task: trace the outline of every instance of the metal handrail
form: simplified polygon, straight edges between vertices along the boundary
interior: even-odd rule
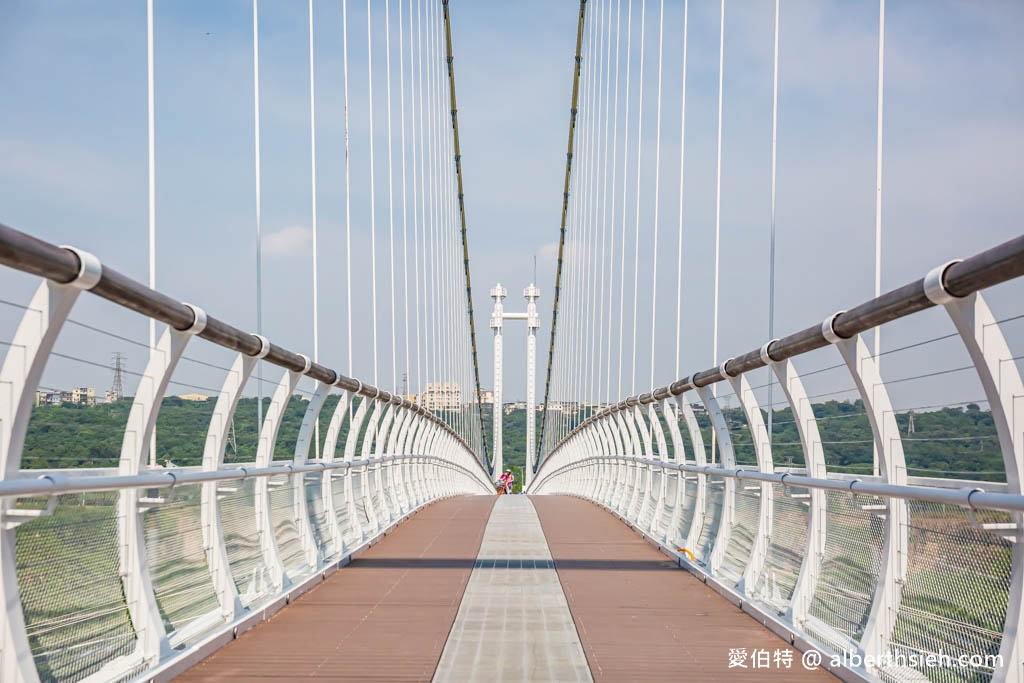
[[[711,385],[753,370],[828,346],[832,343],[826,335],[826,331],[840,339],[848,339],[888,322],[903,318],[936,305],[928,296],[928,284],[926,276],[864,302],[852,309],[836,312],[823,322],[782,338],[770,340],[757,349],[727,360],[716,367],[700,371],[645,393],[629,397],[590,416],[559,441],[545,457],[549,457],[578,432],[596,421],[632,406],[648,404],[680,395],[689,390]],[[953,298],[962,298],[984,289],[1024,275],[1024,234],[964,260],[952,261],[937,269],[937,286]]]
[[[319,472],[360,468],[397,461],[409,461],[430,462],[471,475],[465,467],[439,456],[405,454],[346,461],[312,461],[302,464],[291,464],[258,468],[240,467],[206,470],[191,468],[151,470],[135,475],[75,476],[54,472],[47,472],[35,478],[13,479],[0,480],[0,498],[40,496],[52,496],[69,493],[96,492],[144,488],[170,488],[201,483],[253,479],[310,472]]]
[[[219,346],[255,357],[266,351],[264,360],[293,372],[302,373],[325,384],[332,385],[370,399],[378,399],[411,411],[438,425],[468,451],[472,450],[463,438],[444,421],[428,410],[404,398],[338,372],[278,345],[269,342],[267,350],[258,336],[241,330],[212,316],[207,316],[205,328],[196,335]],[[83,266],[77,253],[70,248],[58,246],[0,223],[0,264],[62,284],[69,284],[78,278]],[[114,303],[164,323],[180,331],[188,330],[197,322],[194,308],[153,289],[103,264],[99,280],[89,291]]]
[[[912,485],[898,485],[859,479],[827,479],[795,475],[789,472],[771,473],[748,469],[730,469],[711,466],[693,465],[637,456],[619,455],[599,455],[565,464],[545,475],[544,480],[569,470],[589,466],[596,461],[615,461],[632,462],[662,469],[778,484],[805,488],[845,492],[855,495],[869,495],[943,504],[951,504],[974,510],[979,509],[1024,512],[1024,495],[989,492],[979,487],[965,488],[948,488]]]

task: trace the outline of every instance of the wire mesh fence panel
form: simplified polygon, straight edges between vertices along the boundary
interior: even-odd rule
[[[633,514],[635,521],[639,521],[642,517],[644,513],[644,509],[648,503],[647,490],[650,471],[647,466],[636,464],[635,469],[634,489],[631,494],[630,508],[626,511]]]
[[[682,506],[678,531],[677,531],[680,542],[685,542],[689,535],[690,530],[695,520],[695,510],[696,506],[699,481],[699,475],[681,472],[679,476],[683,477],[683,497],[680,505]],[[696,555],[697,551],[693,549],[689,549]]]
[[[328,521],[328,513],[323,496],[323,477],[330,477],[330,472],[311,472],[304,475],[304,488],[307,510],[309,516],[313,542],[317,550],[318,557],[324,559],[330,559],[332,551],[331,545],[329,540],[330,532]]]
[[[665,485],[665,490],[661,514],[657,524],[670,536],[672,531],[668,528],[674,514],[677,503],[677,497],[680,473],[665,473],[664,477]]]
[[[220,623],[219,606],[208,568],[203,542],[201,511],[201,485],[191,485],[168,489],[160,489],[147,496],[161,501],[142,513],[144,525],[148,558],[156,600],[168,634],[178,633],[179,638],[172,641],[177,647],[191,644]],[[214,617],[203,621],[203,617]]]
[[[368,527],[370,522],[369,512],[366,506],[366,501],[364,488],[367,484],[365,471],[361,471],[355,468],[349,470],[349,475],[352,480],[352,511],[355,515],[355,519],[349,518],[355,539],[360,539],[365,536]]]
[[[385,465],[383,469],[383,489],[385,510],[387,510],[389,515],[396,513],[399,509],[395,479],[395,466],[391,465]]]
[[[250,607],[269,595],[273,588],[269,573],[264,561],[256,524],[255,496],[256,480],[247,480],[242,482],[224,482],[218,486],[218,498],[226,551],[230,567],[242,604]]]
[[[772,528],[764,568],[760,575],[756,593],[757,597],[780,614],[784,614],[790,604],[803,562],[806,545],[809,516],[810,494],[804,489],[771,484],[773,509]]]
[[[349,500],[346,492],[347,478],[351,476],[351,471],[348,470],[331,474],[331,488],[336,524],[346,548],[351,549],[356,539],[356,535],[351,522]]]
[[[295,489],[295,480],[287,474],[270,476],[268,484],[271,517],[280,560],[286,572],[293,580],[310,572],[302,545],[302,540],[296,518]]]
[[[911,502],[909,506],[907,575],[893,638],[894,652],[947,655],[956,658],[999,654],[1010,584],[1012,543],[996,532],[1012,522],[1008,514],[989,512],[978,513],[977,524],[990,526],[989,530],[972,525],[967,513],[959,508],[931,503]],[[920,671],[932,681],[947,682],[988,680],[994,674],[991,666],[980,665],[965,667],[921,667]]]
[[[868,618],[883,551],[885,521],[878,513],[884,511],[885,505],[868,497],[854,497],[845,493],[827,492],[827,508],[826,539],[819,577],[810,608],[812,618],[806,628],[810,633],[837,650],[851,650],[859,642]]]
[[[647,470],[647,480],[646,485],[641,493],[644,497],[644,505],[638,519],[640,526],[645,529],[650,528],[651,523],[655,513],[661,485],[661,472],[653,469]]]
[[[721,522],[725,491],[725,481],[723,477],[717,476],[708,476],[707,481],[706,503],[703,512],[703,519],[701,533],[697,543],[697,548],[693,550],[697,562],[708,566],[718,531]]]
[[[734,582],[739,582],[750,558],[755,536],[758,532],[759,517],[761,500],[760,484],[737,480],[735,484],[736,488],[734,518],[721,570],[722,576]]]
[[[27,635],[36,667],[42,681],[78,681],[95,673],[115,658],[131,654],[136,644],[136,633],[129,618],[120,576],[116,493],[86,493],[59,495],[54,512],[23,524],[16,530],[16,553],[17,571]],[[35,507],[33,500],[19,501],[18,508]]]

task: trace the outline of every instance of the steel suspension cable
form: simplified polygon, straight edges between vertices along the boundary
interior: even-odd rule
[[[637,338],[639,278],[639,242],[641,211],[641,191],[642,181],[641,177],[643,140],[643,107],[645,52],[645,18],[646,0],[640,0],[640,51],[638,97],[637,161],[636,166],[636,190],[635,195],[636,215],[634,249],[633,317],[633,327],[631,375],[631,393],[635,393],[637,352]]]
[[[605,2],[604,24],[605,56],[605,81],[603,127],[602,136],[602,151],[601,232],[600,284],[597,303],[599,308],[598,323],[596,335],[599,339],[598,351],[597,384],[596,404],[602,403],[605,392],[602,380],[607,373],[603,372],[600,363],[605,363],[605,343],[606,339],[610,342],[610,334],[606,337],[603,333],[605,326],[605,306],[607,277],[605,265],[606,257],[611,258],[607,242],[609,227],[608,209],[609,205],[608,188],[609,177],[608,168],[608,158],[610,145],[609,130],[611,91],[610,83],[611,77],[611,0]]]
[[[154,0],[147,0],[147,131],[148,153],[148,265],[149,287],[154,290],[156,286],[156,200],[155,177],[155,75]],[[149,334],[150,354],[156,353],[156,320],[149,319]],[[149,465],[156,468],[156,429],[154,428],[151,436]]]
[[[462,246],[471,347],[477,410],[479,417],[483,461],[487,462],[487,443],[482,439],[483,427],[483,412],[479,405],[482,399],[473,307],[465,208],[457,107],[449,10],[448,0],[442,0],[445,26],[446,54],[448,73],[453,142],[456,174],[457,196]]]
[[[580,72],[581,68],[581,52],[586,13],[586,0],[581,0],[579,9],[571,106],[567,149],[558,255],[556,269],[555,289],[553,298],[552,321],[549,342],[548,366],[546,371],[544,409],[542,414],[539,444],[543,442],[550,393],[554,352],[558,318],[558,311],[565,244],[566,223],[569,201],[570,180],[572,173],[572,160],[578,101]],[[443,0],[446,8],[448,0]]]
[[[308,1],[309,37],[310,119],[310,132],[311,198],[312,260],[312,296],[313,318],[313,362],[319,362],[319,318],[318,273],[317,188],[316,133],[315,61],[314,26],[314,7],[313,0]],[[320,456],[320,425],[318,420],[314,425],[314,453],[318,460]]]
[[[651,327],[650,328],[651,342],[650,361],[651,365],[650,376],[650,386],[654,386],[657,295],[658,235],[659,225],[661,149],[662,89],[663,62],[664,26],[664,0],[660,1],[658,48],[657,103],[655,157],[654,209],[652,259]]]
[[[629,104],[631,59],[632,45],[632,0],[628,1],[627,8],[627,40],[625,69],[626,73],[626,78],[624,98],[625,103],[624,122],[623,160],[622,207],[620,229],[621,242],[620,247],[619,302],[619,317],[620,325],[624,315],[625,287],[626,202],[628,181],[627,177],[629,129]],[[622,382],[623,376],[622,367],[624,336],[620,330],[618,345],[618,358],[616,366],[619,372],[618,390],[616,395],[622,395]]]
[[[369,153],[369,182],[370,194],[369,199],[371,250],[371,289],[373,378],[374,384],[379,386],[378,369],[377,291],[376,225],[375,214],[376,197],[375,192],[374,137],[373,77],[372,0],[367,0],[367,61],[368,83]]]
[[[615,46],[615,65],[613,108],[614,112],[612,140],[612,165],[611,190],[607,192],[610,206],[609,232],[611,240],[609,251],[609,282],[607,302],[608,333],[608,347],[606,359],[606,373],[607,377],[605,393],[606,401],[611,401],[612,334],[613,328],[612,306],[613,300],[611,292],[614,281],[615,227],[616,194],[614,190],[617,184],[618,154],[619,83],[620,66],[621,6],[621,0],[616,1]],[[616,334],[621,334],[620,327]]]
[[[346,252],[347,346],[347,357],[349,373],[354,375],[353,350],[351,251],[351,183],[350,142],[348,56],[347,9],[347,0],[343,0],[342,5],[343,47],[343,95],[345,160],[344,164],[345,186],[345,230]],[[350,401],[349,411],[351,415],[352,406]]]
[[[410,349],[412,345],[409,332],[409,279],[408,256],[408,206],[407,183],[407,151],[405,134],[407,125],[405,102],[405,43],[402,6],[404,0],[398,0],[399,54],[400,93],[401,139],[401,166],[402,182],[401,186],[403,234],[403,307],[404,313],[403,344],[405,352],[405,361],[404,376],[407,381],[410,370]],[[405,394],[408,386],[404,386]]]
[[[416,44],[411,51],[411,60],[415,60],[415,65],[411,68],[412,112],[412,128],[414,216],[414,249],[416,354],[417,378],[417,394],[421,396],[426,382],[421,336],[422,330],[421,302],[420,295],[422,288],[420,277],[421,248],[420,237],[423,217],[422,206],[423,197],[422,186],[422,157],[419,138],[419,129],[422,118],[422,57],[420,53],[422,48],[422,2],[416,12],[416,27],[413,31],[413,12],[410,6],[410,41]]]
[[[594,150],[596,143],[596,111],[595,102],[600,80],[600,73],[597,65],[595,39],[597,26],[595,20],[588,28],[588,47],[584,59],[592,64],[584,74],[587,81],[585,104],[581,110],[584,115],[583,125],[586,131],[586,152],[583,158],[586,163],[584,174],[584,187],[582,199],[582,215],[579,226],[581,233],[578,283],[579,299],[579,323],[578,334],[580,338],[573,347],[583,350],[578,355],[578,378],[575,384],[574,402],[578,408],[583,404],[587,391],[587,361],[589,353],[588,332],[590,313],[589,267],[591,252],[590,240],[593,226],[594,184],[596,161]]]
[[[683,263],[683,242],[684,216],[683,209],[685,166],[686,105],[687,81],[688,31],[689,0],[684,0],[682,60],[682,67],[680,143],[678,219],[677,263],[676,343],[675,348],[675,365],[674,376],[678,376],[681,358],[682,283]]]
[[[315,64],[314,55],[314,5],[313,0],[309,0],[308,5],[309,76],[310,80],[310,137],[311,151],[310,158],[311,180],[311,218],[312,240],[312,293],[313,315],[313,362],[319,362],[318,274],[318,268],[317,193],[316,132]]]
[[[262,335],[263,330],[262,319],[262,248],[261,197],[262,183],[261,179],[260,118],[259,55],[258,0],[253,0],[253,41],[254,125],[255,204],[256,250],[256,333]],[[262,425],[262,409],[263,389],[262,364],[256,363],[257,387],[257,423]]]
[[[771,136],[771,176],[769,260],[769,290],[768,339],[774,339],[775,275],[776,221],[777,128],[778,108],[779,46],[780,0],[776,0],[773,21],[773,58]],[[774,410],[769,408],[767,418],[767,433],[769,446],[772,442]],[[774,373],[769,370],[767,391],[769,407],[773,404]]]
[[[717,130],[716,196],[715,229],[713,304],[713,363],[718,364],[719,308],[720,252],[721,187],[723,90],[724,78],[724,42],[725,0],[721,0],[718,95]],[[711,464],[715,463],[717,435],[712,430],[711,441]],[[717,385],[711,389],[717,397]]]
[[[392,109],[392,79],[391,56],[390,11],[390,0],[385,0],[385,31],[387,95],[386,99],[387,119],[388,191],[389,221],[390,292],[391,308],[391,345],[392,367],[392,387],[394,392],[398,393],[397,358],[396,307],[395,284],[395,243],[394,228],[395,218],[393,170]]]
[[[885,32],[885,0],[879,0],[878,66],[877,91],[876,178],[875,217],[875,240],[874,289],[876,298],[881,295],[882,237],[882,172],[883,128],[884,62]],[[881,327],[875,327],[873,334],[873,347],[876,369],[880,370],[879,364],[881,345]],[[877,445],[873,450],[873,473],[877,475],[881,469]]]
[[[590,229],[591,243],[588,252],[591,264],[588,270],[588,294],[589,298],[588,313],[590,320],[587,328],[589,337],[587,402],[592,406],[597,401],[594,391],[597,368],[598,338],[600,336],[597,311],[600,305],[597,282],[598,272],[597,258],[598,253],[599,208],[601,179],[605,172],[603,161],[604,131],[605,122],[601,102],[607,89],[607,76],[603,65],[604,61],[603,56],[606,49],[603,33],[596,24],[594,28],[596,48],[595,53],[595,69],[598,74],[593,106],[595,113],[595,149],[594,154],[596,170],[593,186],[592,216]],[[601,19],[601,29],[605,26],[603,16],[599,15]]]

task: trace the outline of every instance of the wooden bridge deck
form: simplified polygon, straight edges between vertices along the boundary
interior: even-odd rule
[[[502,668],[493,657],[479,656],[480,672],[437,668],[457,614],[468,624],[507,620],[513,640],[522,638],[524,606],[479,599],[461,605],[472,572],[494,572],[493,548],[481,564],[476,562],[495,497],[467,497],[443,501],[426,508],[317,588],[181,676],[183,681],[293,680],[297,679],[407,681],[453,680],[558,680],[550,675],[537,677],[543,666]],[[572,497],[531,497],[532,505],[503,506],[501,522],[507,528],[511,508],[539,519],[575,630],[594,681],[732,680],[834,680],[828,672],[803,670],[799,653],[687,572],[681,570],[617,519],[593,504]],[[729,668],[729,650],[733,648],[792,651],[792,665],[760,669]],[[518,562],[520,575],[550,570],[550,562]],[[470,628],[487,638],[494,638],[494,628]],[[480,652],[488,652],[489,643],[481,643]],[[516,563],[511,547],[509,565]]]

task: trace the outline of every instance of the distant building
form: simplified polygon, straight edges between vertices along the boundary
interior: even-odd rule
[[[59,391],[36,391],[36,406],[51,405],[61,405],[61,392]]]
[[[95,390],[91,388],[83,387],[70,390],[48,390],[36,392],[36,405],[61,405],[66,403],[93,406],[96,404]]]
[[[459,410],[462,405],[460,384],[453,382],[442,382],[440,383],[427,383],[425,390],[418,396],[418,403],[427,410]]]
[[[485,405],[493,405],[494,401],[494,392],[489,390],[481,390],[481,403]]]
[[[118,391],[112,390],[108,390],[105,392],[104,403],[111,403],[119,401],[122,397]]]
[[[209,396],[197,393],[189,393],[187,394],[183,394],[178,397],[184,400],[196,402],[204,402],[208,400]]]
[[[707,413],[706,408],[703,403],[691,403],[690,406],[694,413],[702,415]]]
[[[77,404],[90,406],[94,406],[96,402],[95,390],[93,388],[83,387],[72,389],[71,396],[71,402]]]

